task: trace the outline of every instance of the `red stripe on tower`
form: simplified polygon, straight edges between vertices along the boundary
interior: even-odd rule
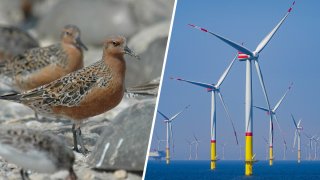
[[[216,143],[216,140],[211,140],[211,143]]]
[[[253,136],[253,133],[251,132],[247,132],[246,131],[245,136]]]

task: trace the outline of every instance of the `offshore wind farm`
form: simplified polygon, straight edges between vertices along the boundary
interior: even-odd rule
[[[320,17],[316,7],[320,2],[315,1],[305,2],[279,1],[252,2],[248,0],[239,2],[235,1],[224,2],[212,1],[186,2],[181,0],[177,4],[168,53],[164,71],[158,109],[165,112],[173,112],[178,108],[189,104],[193,107],[187,110],[175,123],[174,153],[170,157],[171,163],[167,164],[160,160],[156,161],[148,160],[145,178],[150,179],[208,179],[216,178],[223,179],[253,177],[253,178],[280,179],[284,177],[292,179],[311,178],[320,178],[320,161],[318,153],[320,141],[320,125],[318,109],[320,84],[318,78],[320,74],[320,63],[315,53],[319,47],[320,36],[317,35],[320,29],[320,22],[310,21],[310,17]],[[157,132],[161,140],[166,137],[166,128],[162,115],[156,115],[153,131]],[[157,138],[153,135],[150,148],[157,146]],[[200,144],[192,140],[195,133],[197,139],[201,139]],[[250,50],[249,46],[256,50]]]

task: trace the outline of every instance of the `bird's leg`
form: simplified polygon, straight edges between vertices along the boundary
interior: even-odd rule
[[[26,171],[22,169],[21,168],[20,173],[22,180],[30,180],[29,176],[28,175],[27,171]]]
[[[89,151],[85,148],[83,141],[82,135],[80,127],[76,130],[77,132],[77,141],[81,148],[80,150],[82,154],[86,155],[86,153],[87,155]]]
[[[76,127],[76,124],[73,124],[72,129],[73,133],[74,145],[74,150],[78,152],[80,152],[85,155],[89,152],[85,147],[83,141],[81,134],[81,131],[80,126]],[[78,145],[80,145],[80,150],[78,149]]]
[[[37,112],[35,112],[35,119],[38,121],[40,121],[39,117]]]
[[[67,179],[68,180],[77,180],[77,177],[72,167],[71,167],[69,171],[69,175]]]
[[[73,124],[72,127],[73,138],[74,144],[73,150],[77,152],[80,152],[78,148],[77,136],[76,133],[75,124]]]

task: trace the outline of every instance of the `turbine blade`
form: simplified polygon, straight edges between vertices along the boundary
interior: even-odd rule
[[[268,112],[269,112],[269,110],[265,108],[257,106],[252,106],[254,107],[261,110]]]
[[[260,84],[262,88],[263,92],[267,105],[268,110],[270,113],[271,109],[270,111],[270,105],[268,97],[266,90],[264,81],[260,66],[258,61],[257,60],[253,61],[255,62],[256,69],[260,82]],[[270,117],[272,117],[271,115]]]
[[[268,144],[268,140],[264,137],[263,138],[266,143],[267,144]]]
[[[192,84],[206,88],[211,89],[215,88],[214,87],[214,85],[206,83],[199,82],[183,79],[179,78],[175,78],[171,77],[170,79],[181,81],[182,81]]]
[[[281,128],[279,123],[275,114],[274,113],[274,118],[276,122],[278,127],[283,139],[284,144],[286,145],[286,141],[284,135],[284,133]]]
[[[173,138],[172,145],[172,149],[174,155],[175,149],[175,142]]]
[[[210,33],[210,34],[215,36],[229,45],[241,52],[249,55],[253,56],[253,55],[252,51],[251,51],[243,46],[236,43],[226,38],[224,38],[224,37],[217,34],[206,29],[192,24],[187,24],[190,26],[197,29],[201,30],[203,32]]]
[[[237,145],[239,144],[238,141],[237,132],[236,132],[234,124],[229,113],[226,105],[223,99],[223,97],[220,91],[218,91],[218,94],[220,98],[221,102],[226,113],[227,117],[231,123],[233,130],[233,131]]]
[[[283,17],[280,21],[272,30],[264,39],[260,42],[255,51],[256,52],[260,53],[265,47],[272,38],[277,31],[285,20],[290,13],[292,9],[293,5],[294,7],[295,2],[293,2],[291,6],[288,10],[284,17]]]
[[[288,92],[289,92],[293,85],[293,84],[292,82],[282,97],[276,105],[273,110],[274,113],[278,108],[282,102],[283,100],[286,96]]]
[[[190,106],[191,105],[187,105],[185,108],[170,118],[169,120],[172,121],[178,116],[185,110],[189,108]]]
[[[291,114],[292,119],[294,124],[296,128],[297,130],[299,125],[298,123],[298,126],[295,120],[293,115]],[[300,121],[299,122],[300,124]]]
[[[169,120],[169,118],[161,112],[159,110],[157,112],[164,118],[166,119],[164,120]]]
[[[273,135],[273,117],[271,113],[270,105],[268,97],[266,90],[264,81],[262,73],[260,68],[259,63],[256,59],[254,62],[256,67],[256,69],[260,82],[260,84],[262,88],[263,92],[267,105],[268,113],[270,114],[269,119],[270,117],[270,121],[272,125],[272,132],[271,132]],[[273,139],[271,139],[272,141],[273,143]]]
[[[227,68],[221,76],[218,81],[216,85],[214,86],[217,88],[221,87],[219,86],[221,85],[228,74],[231,68],[234,63],[234,62],[237,58],[237,55],[236,55]]]
[[[196,141],[197,143],[198,141],[198,140],[195,135],[196,134],[193,134],[194,138]]]
[[[304,132],[302,133],[309,139],[312,137],[310,136]]]
[[[301,118],[298,122],[297,126],[300,127],[301,120]]]

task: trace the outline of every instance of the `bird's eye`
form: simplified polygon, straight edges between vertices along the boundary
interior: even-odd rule
[[[67,31],[66,32],[65,31],[66,35],[71,36],[71,33]]]
[[[114,46],[118,46],[120,44],[118,42],[114,41],[112,41],[112,43]]]

